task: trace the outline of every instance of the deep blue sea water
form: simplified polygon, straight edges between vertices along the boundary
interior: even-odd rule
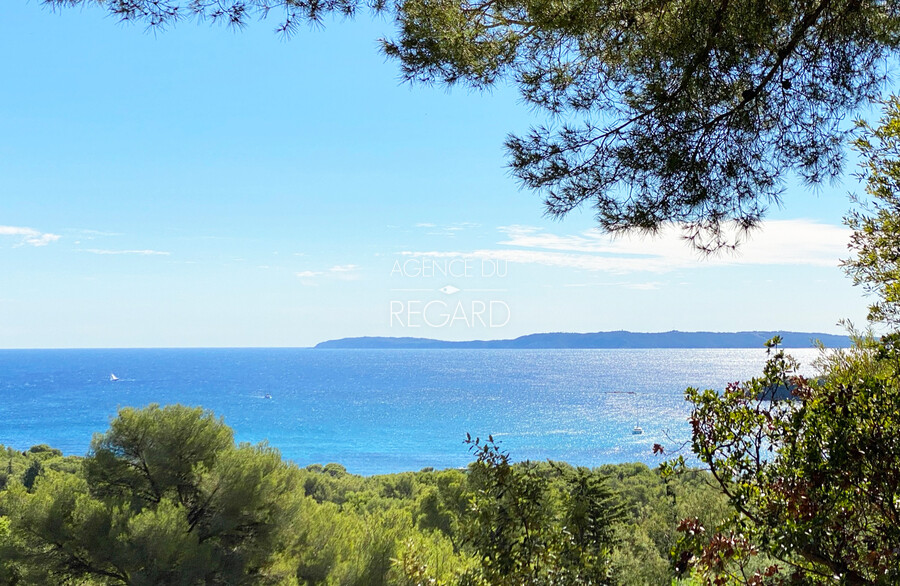
[[[555,459],[581,465],[636,461],[659,463],[651,453],[653,443],[671,444],[688,438],[687,413],[682,391],[689,386],[715,388],[759,374],[766,357],[763,349],[555,350],[337,350],[307,349],[95,349],[87,350],[0,350],[0,444],[22,449],[44,442],[71,454],[86,454],[92,434],[105,430],[118,407],[179,403],[211,409],[234,429],[237,441],[265,441],[299,464],[338,462],[354,473],[369,474],[462,466],[472,459],[462,441],[467,433],[484,437],[491,433],[515,459]],[[790,351],[806,365],[817,355],[815,350]],[[631,435],[636,423],[644,429],[644,435]],[[122,380],[110,382],[111,372]]]

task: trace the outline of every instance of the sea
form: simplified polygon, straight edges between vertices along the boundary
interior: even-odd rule
[[[474,459],[464,442],[466,436],[492,438],[515,460],[556,460],[584,466],[639,461],[654,466],[661,460],[651,452],[655,442],[673,450],[689,439],[687,387],[722,389],[728,383],[758,376],[766,359],[765,349],[650,349],[556,350],[434,349],[346,350],[261,348],[257,349],[124,349],[0,350],[0,444],[22,450],[36,444],[48,444],[74,456],[87,454],[93,434],[105,431],[119,408],[179,403],[209,409],[233,429],[237,442],[267,443],[301,466],[339,462],[352,473],[367,475],[464,466]],[[810,375],[816,349],[788,350]],[[642,427],[643,434],[634,435],[634,426]]]

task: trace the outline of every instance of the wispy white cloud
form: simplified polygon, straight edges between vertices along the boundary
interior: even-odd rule
[[[448,226],[447,229],[453,231],[460,231],[468,229],[472,229],[477,228],[481,226],[481,224],[474,222],[458,222]]]
[[[141,250],[119,250],[97,249],[83,249],[84,252],[101,255],[131,255],[154,256],[167,256],[171,253],[167,251],[160,251],[147,249]]]
[[[621,273],[639,271],[664,272],[673,268],[662,258],[642,259],[637,264],[633,258],[602,256],[580,253],[573,253],[533,250],[507,249],[483,249],[469,252],[424,251],[420,252],[403,252],[402,255],[442,258],[457,257],[472,258],[482,260],[505,261],[509,263],[528,264],[578,269],[582,270]]]
[[[470,222],[459,222],[448,224],[437,224],[429,222],[422,222],[415,224],[415,227],[427,230],[427,235],[436,236],[454,236],[463,231],[481,227],[481,224]]]
[[[343,265],[336,265],[328,269],[329,276],[333,278],[345,281],[355,281],[361,279],[361,266],[354,264],[347,264]]]
[[[657,282],[643,282],[641,283],[625,283],[621,285],[627,288],[637,290],[656,290],[660,288],[661,283]]]
[[[11,226],[0,226],[0,236],[10,236],[17,237],[18,242],[15,246],[29,245],[38,247],[47,245],[61,239],[60,235],[49,233],[43,233],[32,228]]]
[[[577,235],[557,235],[529,226],[508,226],[499,228],[507,237],[500,245],[526,248],[637,257],[661,257],[680,266],[717,264],[790,265],[795,264],[825,266],[835,266],[840,257],[846,255],[851,231],[846,227],[801,219],[765,221],[760,228],[744,235],[736,235],[739,246],[736,252],[726,251],[705,257],[687,245],[680,231],[674,225],[653,236],[636,235],[613,237],[596,230],[589,230]]]
[[[595,282],[567,283],[560,286],[570,288],[605,287],[609,287],[624,288],[636,290],[658,290],[664,283],[656,281],[650,282],[605,281],[597,281]]]
[[[846,256],[851,231],[846,227],[799,219],[765,222],[760,228],[745,236],[736,252],[725,252],[706,256],[689,247],[676,227],[666,229],[656,236],[611,236],[594,229],[577,234],[554,234],[537,227],[514,225],[499,228],[506,238],[497,243],[501,248],[466,251],[403,252],[404,255],[443,257],[465,257],[489,260],[504,260],[511,263],[530,264],[623,274],[635,272],[663,273],[678,269],[693,269],[712,266],[733,265],[781,265],[836,266],[841,258]]]
[[[327,269],[319,270],[305,270],[295,273],[296,277],[299,278],[304,285],[318,284],[324,280],[331,280],[352,281],[360,279],[360,266],[355,264],[346,264],[342,265],[335,265]]]
[[[108,237],[123,236],[122,233],[102,231],[89,229],[80,229],[73,232],[77,234],[81,237],[85,239],[92,239],[98,237]]]

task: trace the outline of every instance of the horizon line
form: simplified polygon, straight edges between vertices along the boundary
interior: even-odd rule
[[[809,334],[850,338],[848,333],[839,334],[821,331],[817,332],[776,329],[738,330],[717,331],[709,330],[680,330],[676,329],[661,331],[637,331],[618,329],[582,332],[560,331],[535,332],[507,338],[450,340],[420,336],[404,336],[360,335],[326,339],[313,344],[300,346],[264,345],[231,346],[223,345],[197,345],[175,346],[166,345],[134,346],[74,346],[30,347],[0,347],[0,351],[51,350],[127,350],[232,349],[315,349],[320,344],[337,341],[358,339],[413,340],[425,340],[451,344],[462,343],[512,341],[531,336],[550,335],[585,335],[611,333],[646,334],[666,334],[671,333],[694,334],[737,334],[762,333]]]

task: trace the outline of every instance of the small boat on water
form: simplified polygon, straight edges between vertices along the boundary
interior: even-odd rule
[[[635,425],[632,431],[633,436],[634,435],[639,435],[643,434],[643,430],[640,426],[636,425]]]
[[[111,373],[109,379],[110,382],[115,382],[121,380],[113,373]]]
[[[272,399],[272,395],[269,393],[265,393],[264,398],[267,399]]]

